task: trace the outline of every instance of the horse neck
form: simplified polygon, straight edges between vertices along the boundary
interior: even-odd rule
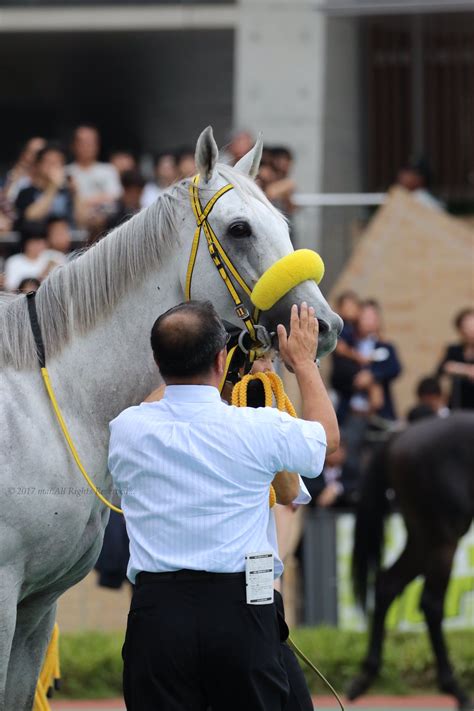
[[[127,293],[108,316],[87,334],[74,338],[52,362],[49,367],[53,382],[61,383],[57,394],[71,411],[75,418],[82,411],[93,428],[107,428],[109,422],[127,407],[141,402],[160,382],[158,370],[153,360],[150,344],[151,327],[158,315],[183,300],[183,291],[177,276],[176,257],[168,259],[157,272],[152,273],[139,285]]]

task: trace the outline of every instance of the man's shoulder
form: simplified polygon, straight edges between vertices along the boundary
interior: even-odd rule
[[[111,432],[123,431],[127,427],[131,426],[140,419],[143,414],[143,409],[148,403],[143,403],[141,404],[128,407],[119,413],[114,419],[110,421],[109,425]]]

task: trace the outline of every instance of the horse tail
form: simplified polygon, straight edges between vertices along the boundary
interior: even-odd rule
[[[373,584],[375,576],[379,568],[383,552],[384,536],[384,525],[385,517],[388,512],[388,500],[386,494],[388,486],[388,460],[389,442],[383,444],[374,452],[361,483],[359,501],[356,510],[356,516],[354,540],[352,559],[352,585],[355,598],[364,610],[366,609],[368,586]]]

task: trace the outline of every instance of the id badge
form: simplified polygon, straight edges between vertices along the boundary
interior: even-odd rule
[[[245,556],[246,596],[246,604],[259,605],[271,604],[274,600],[274,556],[272,552],[263,552],[261,553],[250,553]]]

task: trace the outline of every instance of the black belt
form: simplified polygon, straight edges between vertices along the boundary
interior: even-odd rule
[[[155,573],[149,572],[141,572],[137,574],[135,584],[138,587],[145,584],[153,583],[157,583],[169,581],[190,581],[205,580],[218,582],[221,581],[242,579],[240,580],[245,581],[245,572],[229,573],[220,573],[204,571],[190,570],[183,569],[175,571]]]

